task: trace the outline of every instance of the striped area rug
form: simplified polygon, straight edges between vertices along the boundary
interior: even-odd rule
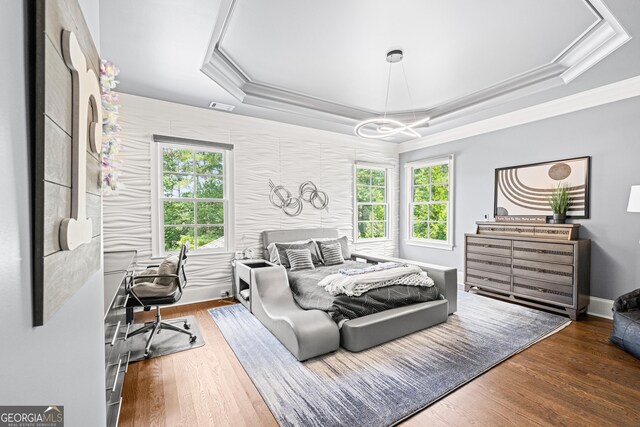
[[[460,291],[457,314],[450,316],[447,322],[359,353],[352,353],[342,349],[334,353],[299,363],[262,324],[240,304],[212,309],[211,314],[242,365],[257,388],[275,417],[282,426],[364,426],[371,427],[392,425],[431,404],[516,353],[568,325],[570,321],[564,317]]]

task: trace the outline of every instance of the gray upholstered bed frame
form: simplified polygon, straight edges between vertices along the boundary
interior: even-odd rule
[[[339,327],[326,312],[318,310],[304,310],[297,305],[290,290],[286,270],[281,266],[271,266],[252,270],[251,306],[253,314],[269,329],[296,358],[301,361],[337,350],[340,345],[350,351],[360,351],[446,321],[449,315],[457,311],[457,269],[411,261],[422,268],[432,278],[442,294],[441,299],[388,310],[370,315],[346,321]],[[315,229],[276,230],[263,232],[263,242],[266,254],[266,247],[273,242],[288,242],[308,239],[340,237],[336,229]],[[352,259],[360,259],[373,263],[399,260],[396,258],[371,256],[364,254],[352,253]]]

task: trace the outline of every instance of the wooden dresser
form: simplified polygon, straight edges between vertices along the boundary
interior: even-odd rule
[[[477,234],[465,234],[465,291],[473,290],[475,292],[569,315],[574,321],[579,314],[586,312],[589,301],[590,259],[590,240],[578,240],[579,225],[573,224],[554,225],[550,224],[522,224],[478,222]]]
[[[106,398],[107,427],[117,426],[122,401],[121,397],[125,374],[128,368],[130,353],[126,348],[124,341],[129,331],[129,326],[126,321],[126,308],[128,296],[125,292],[125,285],[132,279],[135,266],[136,251],[116,251],[104,253],[104,314]]]

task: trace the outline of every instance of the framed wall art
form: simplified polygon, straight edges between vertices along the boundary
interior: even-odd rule
[[[507,216],[552,216],[553,214],[548,202],[550,196],[554,189],[560,184],[567,186],[571,197],[567,217],[575,219],[589,219],[589,196],[590,170],[591,158],[587,156],[578,158],[500,168],[495,170],[494,214],[496,217]]]
[[[53,317],[101,266],[102,257],[101,242],[102,227],[101,214],[102,195],[101,184],[101,162],[102,122],[101,93],[99,79],[100,59],[77,1],[59,0],[35,1],[35,24],[32,29],[35,40],[35,90],[33,182],[34,199],[33,218],[33,326],[41,326]]]

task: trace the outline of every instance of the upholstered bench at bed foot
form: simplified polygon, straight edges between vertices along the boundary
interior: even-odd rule
[[[337,324],[330,317],[327,313],[319,310],[304,310],[295,303],[289,285],[285,269],[281,266],[270,267],[251,270],[252,277],[251,302],[252,312],[273,335],[300,361],[335,351],[339,348],[340,340],[340,335]]]
[[[396,308],[354,319],[344,322],[340,328],[341,344],[345,349],[354,352],[358,352],[392,340],[447,321],[449,308],[447,299],[432,301]]]

